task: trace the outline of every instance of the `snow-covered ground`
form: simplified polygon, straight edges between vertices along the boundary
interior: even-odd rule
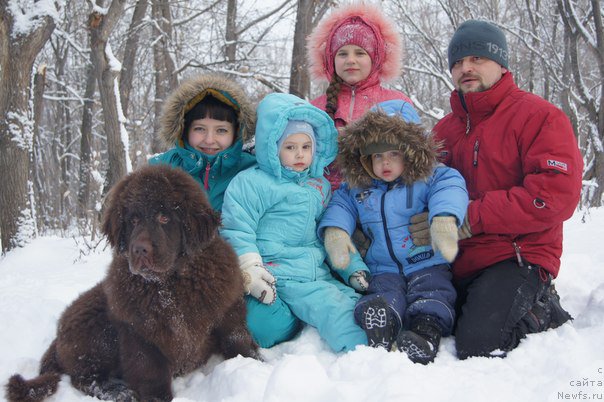
[[[177,402],[194,401],[287,401],[358,402],[377,401],[489,401],[515,401],[604,400],[604,217],[604,209],[596,209],[587,214],[579,211],[565,226],[565,247],[561,272],[556,282],[563,304],[575,318],[574,322],[544,333],[529,336],[505,359],[473,358],[460,362],[455,356],[453,339],[444,339],[437,360],[428,366],[414,365],[401,353],[363,347],[346,354],[333,354],[313,328],[307,328],[294,340],[270,349],[262,349],[265,362],[241,357],[225,361],[215,357],[204,367],[187,376],[176,379],[173,385]],[[11,374],[18,372],[29,378],[36,375],[40,358],[54,336],[57,319],[67,304],[102,278],[110,259],[110,249],[82,257],[75,241],[71,238],[41,237],[24,248],[12,251],[0,259],[0,380],[3,386]],[[68,377],[63,377],[57,393],[49,401],[95,401],[70,387]]]

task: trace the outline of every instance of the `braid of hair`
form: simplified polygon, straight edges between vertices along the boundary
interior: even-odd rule
[[[326,103],[325,110],[328,115],[335,121],[335,114],[337,111],[338,97],[341,87],[342,79],[338,75],[334,74],[331,80],[329,85],[326,90]]]

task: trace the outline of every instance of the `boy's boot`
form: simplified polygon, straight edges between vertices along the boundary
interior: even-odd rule
[[[381,297],[378,297],[366,303],[363,307],[362,319],[360,325],[367,335],[368,341],[368,345],[372,347],[384,347],[387,351],[391,350],[392,344],[396,335],[396,322],[397,318],[393,311]]]
[[[433,361],[438,351],[442,332],[441,328],[436,319],[429,315],[422,314],[415,316],[412,320],[410,330],[401,331],[396,340],[398,349],[406,353],[411,361],[415,363],[427,364]]]

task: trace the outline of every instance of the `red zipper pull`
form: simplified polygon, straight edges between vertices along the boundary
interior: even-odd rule
[[[209,177],[211,166],[209,162],[208,162],[205,169],[204,182],[204,188],[206,191],[209,190]]]
[[[479,145],[479,141],[480,140],[476,139],[473,149],[473,166],[476,167],[478,163],[478,157]]]

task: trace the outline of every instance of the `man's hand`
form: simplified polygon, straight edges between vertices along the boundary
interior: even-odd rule
[[[338,269],[346,269],[350,262],[349,253],[356,253],[357,251],[352,242],[350,237],[346,231],[336,227],[327,227],[324,232],[324,243],[326,251],[330,259],[333,268]]]
[[[430,226],[428,220],[428,212],[424,212],[412,216],[410,220],[409,231],[414,244],[417,246],[425,246],[431,244],[430,230]]]
[[[460,240],[466,239],[472,237],[472,234],[468,216],[470,216],[469,215],[468,211],[465,216],[464,221],[461,227],[460,227],[458,231],[458,235]]]
[[[275,285],[276,281],[270,272],[264,267],[260,255],[256,253],[247,253],[239,256],[239,262],[244,280],[244,287],[247,294],[250,294],[264,304],[272,304],[276,299],[276,289]]]

